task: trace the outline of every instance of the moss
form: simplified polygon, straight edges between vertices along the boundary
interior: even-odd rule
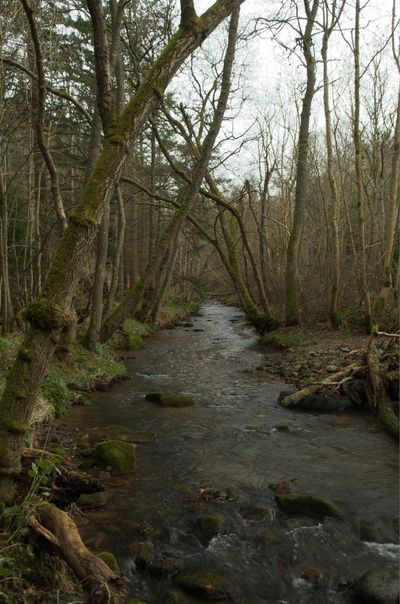
[[[84,493],[80,495],[77,501],[77,506],[83,510],[88,509],[92,509],[104,506],[108,500],[108,495],[103,491],[101,492],[97,492],[88,494]]]
[[[126,319],[123,324],[122,329],[125,334],[129,336],[130,335],[148,336],[152,332],[152,328],[150,326],[135,319]]]
[[[196,525],[200,532],[204,537],[209,538],[214,536],[218,534],[226,532],[231,523],[230,519],[226,516],[221,514],[208,514],[197,518]]]
[[[302,329],[297,327],[298,328],[286,328],[266,333],[261,339],[262,344],[270,346],[279,350],[284,350],[290,348],[295,348],[307,344],[307,339],[306,335]]]
[[[24,319],[33,325],[35,325],[42,330],[49,331],[62,328],[68,325],[70,321],[70,316],[50,303],[47,299],[43,298],[30,304],[24,309],[23,314]]]
[[[117,559],[113,553],[107,551],[103,551],[96,554],[99,558],[103,560],[111,570],[115,572],[119,572],[120,571],[119,566]]]
[[[103,467],[111,467],[112,473],[117,474],[124,474],[134,472],[136,468],[136,445],[133,444],[115,440],[108,440],[96,444],[91,451],[91,457],[96,463]]]
[[[12,418],[3,418],[1,421],[2,426],[7,430],[7,432],[18,434],[24,434],[28,430],[29,426],[20,422],[19,421]]]
[[[385,407],[384,408],[382,404],[379,408],[379,419],[387,431],[395,438],[399,439],[399,417],[395,414],[394,410],[389,407]]]
[[[128,348],[131,350],[140,349],[144,348],[144,343],[143,339],[140,335],[136,334],[133,334],[128,336]]]
[[[49,373],[43,381],[41,388],[42,395],[52,404],[57,418],[64,418],[68,414],[70,399],[70,393],[68,388],[62,379],[54,372],[50,369]]]

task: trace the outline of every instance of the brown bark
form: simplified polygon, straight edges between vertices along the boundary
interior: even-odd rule
[[[197,197],[203,180],[206,174],[208,165],[215,142],[221,127],[229,97],[232,67],[234,62],[240,3],[236,2],[233,8],[229,32],[228,44],[225,56],[220,95],[213,119],[203,143],[200,156],[193,169],[193,177],[190,185],[181,191],[178,201],[179,206],[177,211],[165,230],[158,248],[151,258],[141,279],[132,289],[127,292],[119,305],[106,321],[103,326],[100,336],[101,341],[106,342],[128,316],[133,313],[155,279],[159,276],[169,249],[178,236]]]
[[[126,602],[128,590],[126,580],[112,571],[105,562],[89,551],[82,541],[75,523],[67,513],[49,504],[44,504],[39,507],[37,511],[38,518],[30,515],[28,522],[33,530],[56,548],[70,567],[81,581],[83,586],[88,593],[88,602],[92,604],[122,604]]]
[[[312,33],[319,4],[319,0],[314,0],[311,8],[308,0],[304,0],[307,19],[306,28],[301,40],[303,47],[303,52],[306,63],[307,73],[306,90],[302,101],[302,105],[297,152],[296,182],[294,216],[288,244],[286,275],[286,325],[298,325],[301,321],[301,314],[298,296],[298,261],[306,202],[306,189],[307,165],[309,146],[309,129],[312,101],[315,93],[316,71],[316,64],[313,50]]]
[[[359,229],[359,275],[364,307],[364,319],[366,332],[371,334],[372,326],[372,316],[371,303],[368,280],[368,275],[365,226],[365,197],[363,179],[363,154],[360,127],[360,82],[361,78],[360,71],[360,0],[356,0],[355,9],[354,61],[354,117],[353,134],[355,158],[355,170],[356,176],[357,198],[356,197]]]
[[[75,291],[87,259],[97,228],[131,146],[161,98],[167,86],[184,61],[232,11],[236,4],[235,0],[217,0],[199,19],[199,26],[191,30],[179,29],[149,71],[145,79],[122,113],[108,130],[102,151],[92,173],[85,186],[79,203],[71,217],[67,228],[59,244],[43,287],[41,298],[25,310],[25,317],[29,324],[24,340],[13,365],[7,375],[4,391],[0,403],[0,499],[4,501],[13,499],[12,477],[20,472],[20,461],[24,435],[29,423],[36,397],[45,375],[61,330],[70,322],[70,310]]]
[[[35,62],[37,75],[38,89],[38,102],[36,124],[36,129],[38,144],[50,176],[52,196],[55,208],[62,230],[65,231],[68,223],[64,208],[63,201],[60,189],[58,174],[52,155],[45,141],[44,129],[45,98],[47,89],[45,80],[39,33],[34,12],[28,0],[21,0],[25,12],[28,20],[35,56]]]

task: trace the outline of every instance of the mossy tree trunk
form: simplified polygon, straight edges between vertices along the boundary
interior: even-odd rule
[[[377,317],[380,317],[383,313],[391,292],[393,291],[393,284],[392,269],[394,252],[396,237],[396,232],[398,227],[397,220],[399,212],[399,193],[400,171],[400,91],[399,89],[398,97],[396,121],[395,131],[393,141],[392,157],[391,176],[389,194],[388,212],[386,228],[386,236],[384,258],[384,268],[383,283],[377,300],[375,309]]]
[[[323,64],[323,92],[325,123],[327,158],[327,172],[329,188],[330,205],[331,213],[331,232],[332,240],[331,244],[332,252],[332,260],[331,293],[329,315],[332,326],[336,329],[340,327],[340,321],[338,313],[338,302],[340,271],[339,215],[339,208],[337,188],[334,172],[332,125],[329,86],[328,51],[329,40],[332,33],[339,20],[345,6],[346,0],[342,0],[339,10],[335,2],[329,7],[328,0],[324,0],[323,9],[323,27],[324,27],[321,53]]]
[[[360,67],[360,13],[361,11],[360,0],[356,0],[355,7],[355,21],[354,44],[353,54],[354,58],[354,110],[353,133],[355,160],[356,192],[356,199],[359,229],[359,275],[364,308],[364,320],[366,333],[371,333],[372,329],[372,314],[370,292],[369,293],[367,258],[365,216],[365,195],[363,177],[363,152],[360,128],[360,82],[361,78]]]
[[[202,145],[201,153],[192,170],[193,176],[191,183],[183,188],[178,197],[178,209],[163,233],[158,247],[154,252],[147,266],[143,276],[136,285],[127,292],[119,305],[107,319],[101,330],[100,339],[103,342],[107,341],[129,315],[133,314],[138,305],[148,293],[148,289],[153,286],[154,280],[160,278],[164,263],[171,247],[179,236],[188,215],[198,196],[199,191],[206,173],[213,149],[222,124],[229,97],[232,67],[234,62],[240,3],[236,1],[230,24],[227,49],[225,55],[220,94],[213,118]]]
[[[319,0],[313,0],[311,6],[309,0],[303,0],[306,14],[306,27],[301,39],[307,72],[306,88],[302,103],[297,152],[295,203],[293,221],[288,244],[286,275],[286,322],[287,326],[300,324],[301,316],[298,295],[298,264],[301,238],[303,227],[306,202],[307,172],[307,166],[309,146],[309,130],[312,102],[315,93],[316,71],[316,63],[314,54],[312,37]]]
[[[103,149],[85,186],[79,203],[70,217],[68,226],[63,235],[56,251],[39,299],[27,307],[24,313],[28,326],[24,340],[18,352],[14,363],[7,375],[4,391],[0,403],[0,497],[2,501],[13,500],[13,478],[21,470],[21,452],[25,434],[32,414],[34,404],[62,329],[70,324],[72,301],[105,208],[109,200],[131,146],[162,97],[167,86],[183,62],[232,11],[237,4],[236,0],[217,0],[201,17],[197,17],[189,23],[183,22],[169,43],[150,69],[145,79],[120,116],[113,116],[104,139]]]

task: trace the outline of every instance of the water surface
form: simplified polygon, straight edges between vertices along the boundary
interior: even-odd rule
[[[236,586],[241,604],[281,603],[300,604],[347,603],[351,601],[348,583],[370,568],[396,564],[398,553],[396,521],[398,507],[397,484],[397,447],[369,414],[360,412],[329,416],[293,413],[278,406],[277,397],[285,384],[267,382],[265,376],[253,370],[264,356],[257,344],[257,335],[239,310],[213,301],[202,306],[199,316],[193,317],[193,326],[161,331],[146,340],[146,348],[127,361],[129,380],[93,397],[93,406],[75,409],[71,423],[89,433],[95,427],[118,424],[156,433],[156,441],[137,447],[137,473],[133,479],[113,479],[111,487],[112,496],[107,508],[90,514],[91,523],[81,530],[93,548],[109,549],[119,557],[123,569],[131,581],[132,593],[152,604],[164,603],[167,583],[135,568],[128,544],[134,540],[131,523],[146,521],[159,531],[156,546],[157,551],[182,560],[187,568],[210,568],[220,573]],[[347,522],[327,518],[322,522],[288,518],[277,510],[270,483],[292,480],[297,489],[328,496],[346,509]],[[225,493],[229,486],[237,496],[237,500],[210,503],[210,510],[229,515],[232,529],[203,546],[193,537],[195,517],[185,494],[190,488],[194,494],[207,487],[214,487]],[[195,406],[180,409],[164,408],[145,400],[145,393],[162,389],[192,394]],[[253,506],[270,507],[277,511],[275,520],[255,522],[243,519],[243,510]],[[320,585],[312,584],[303,567],[312,567],[321,572]],[[290,425],[291,432],[275,430],[279,425]]]

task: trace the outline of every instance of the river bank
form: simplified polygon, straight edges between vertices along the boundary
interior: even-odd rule
[[[199,305],[173,301],[161,308],[156,325],[152,328],[135,320],[127,320],[107,346],[98,345],[95,351],[89,351],[78,343],[74,346],[72,356],[66,361],[56,355],[53,359],[37,400],[26,442],[26,447],[23,459],[23,471],[18,482],[18,495],[14,506],[2,510],[0,529],[0,601],[8,604],[66,602],[85,602],[87,597],[75,575],[56,553],[47,547],[27,529],[27,520],[43,502],[54,501],[63,508],[67,508],[79,495],[79,488],[84,492],[88,487],[81,483],[79,467],[82,461],[79,446],[80,439],[75,432],[68,429],[65,421],[74,406],[89,405],[92,392],[108,390],[115,384],[128,378],[124,357],[133,357],[134,351],[144,348],[144,338],[149,336],[155,329],[162,329],[183,320],[197,309]],[[7,337],[0,337],[0,393],[4,385],[4,376],[11,365],[22,339],[21,332],[16,332]],[[120,347],[124,350],[123,355],[119,351]]]

